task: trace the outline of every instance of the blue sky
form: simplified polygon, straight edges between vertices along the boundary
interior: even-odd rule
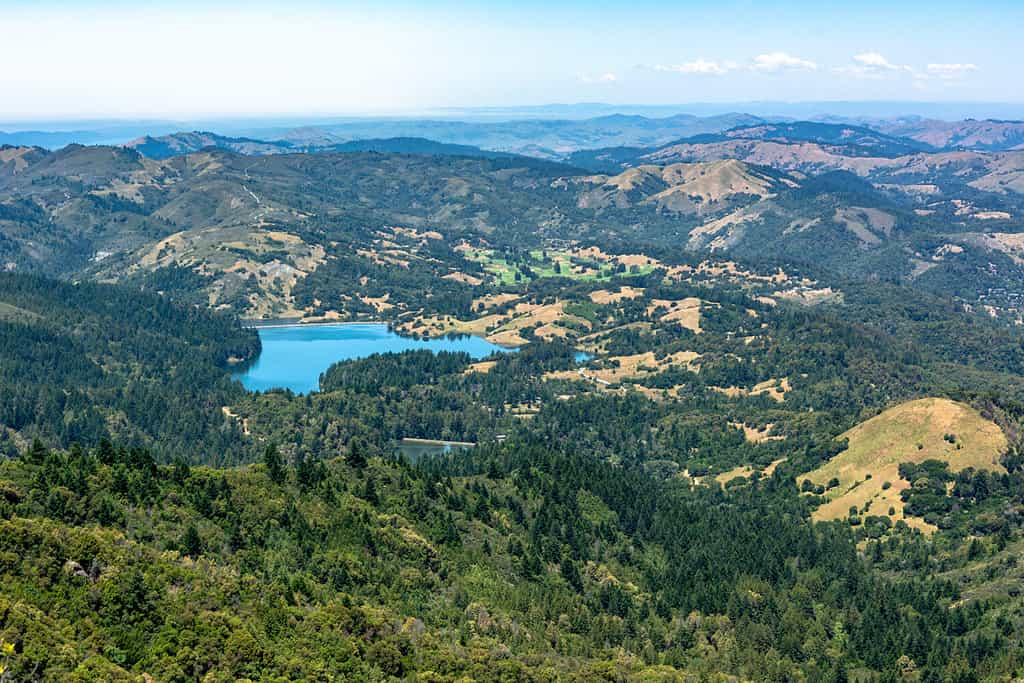
[[[777,2],[732,1],[718,2],[553,2],[314,2],[304,1],[243,3],[36,1],[0,1],[0,117],[112,115],[359,114],[416,112],[438,107],[506,106],[581,101],[646,104],[708,102],[861,100],[980,101],[1024,102],[1024,79],[1018,70],[1020,29],[1024,24],[1024,2]]]

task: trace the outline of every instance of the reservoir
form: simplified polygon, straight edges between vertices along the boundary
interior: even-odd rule
[[[303,394],[319,390],[319,376],[336,362],[367,357],[375,353],[398,352],[414,350],[465,352],[475,359],[511,350],[491,343],[481,338],[469,336],[456,338],[415,339],[400,336],[389,330],[385,324],[372,323],[346,324],[293,325],[258,329],[262,347],[261,355],[246,370],[233,375],[250,391],[264,391],[276,388],[284,388]]]

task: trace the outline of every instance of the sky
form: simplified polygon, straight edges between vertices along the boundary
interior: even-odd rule
[[[336,2],[303,0],[242,2],[115,2],[96,0],[0,0],[0,119],[100,116],[353,115],[416,113],[444,107],[496,107],[568,102],[659,104],[772,101],[888,100],[942,102],[1024,102],[1024,78],[1019,69],[1019,32],[1024,23],[1024,4],[1021,0],[860,2],[731,0],[680,2],[579,0]]]

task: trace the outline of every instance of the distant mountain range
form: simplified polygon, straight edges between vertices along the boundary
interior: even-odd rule
[[[0,145],[37,146],[54,149],[70,144],[137,144],[149,138],[200,136],[215,136],[232,140],[237,144],[259,142],[287,148],[304,147],[324,148],[357,140],[403,138],[424,138],[439,142],[556,159],[578,149],[625,144],[648,146],[662,144],[682,137],[725,130],[732,127],[757,123],[764,119],[744,114],[729,113],[703,117],[679,113],[661,117],[614,113],[597,117],[533,118],[496,119],[488,117],[460,120],[446,117],[430,118],[372,118],[223,121],[209,121],[192,124],[161,121],[124,124],[109,122],[82,122],[83,127],[67,127],[53,121],[50,131],[42,127],[3,132],[5,126],[0,123]],[[185,147],[194,148],[198,141],[185,141]],[[249,146],[257,150],[268,150],[260,146]]]
[[[355,140],[336,144],[318,144],[311,142],[304,144],[281,140],[277,141],[265,141],[248,138],[234,138],[207,132],[173,133],[158,137],[142,137],[125,145],[152,159],[164,159],[205,149],[221,149],[254,156],[271,154],[302,153],[376,152],[383,153],[461,156],[495,158],[510,157],[515,155],[504,152],[485,150],[473,146],[443,143],[423,138],[399,137],[395,138]]]
[[[1015,134],[1024,135],[1024,123],[965,121],[954,127],[941,122],[916,122],[911,130],[917,137],[900,137],[865,126],[803,122],[736,127],[717,134],[693,136],[655,147],[615,147],[575,152],[566,158],[572,165],[604,173],[617,172],[639,165],[703,162],[725,159],[736,159],[785,171],[812,174],[841,170],[895,186],[913,194],[929,194],[935,184],[962,185],[1003,193],[1024,188],[1021,150]]]
[[[224,136],[211,132],[180,132],[157,137],[145,136],[126,144],[153,159],[214,147],[251,155],[304,152],[376,151],[394,153],[437,154],[491,157],[514,154],[567,162],[596,170],[615,170],[641,156],[663,153],[663,149],[686,150],[698,145],[702,151],[716,144],[725,152],[718,158],[739,158],[748,141],[784,145],[808,144],[828,155],[867,158],[889,158],[943,151],[1010,151],[1024,148],[1024,122],[908,120],[874,122],[870,125],[811,121],[772,122],[741,114],[701,119],[687,115],[654,120],[639,116],[614,115],[595,119],[477,123],[437,121],[352,123],[291,129],[275,139]],[[623,141],[623,145],[599,146],[607,141]]]
[[[301,151],[324,152],[368,150],[406,153],[432,153],[480,156],[483,150],[558,160],[577,150],[606,145],[625,144],[648,146],[666,143],[684,136],[718,132],[738,126],[760,123],[762,119],[742,114],[733,114],[704,118],[688,115],[654,118],[616,114],[597,118],[551,120],[541,119],[489,122],[390,119],[355,121],[269,130],[258,136],[230,137],[211,132],[176,133],[157,137],[145,137],[127,143],[149,157],[159,158],[212,146],[250,154],[263,154]],[[438,147],[438,143],[456,147]]]
[[[577,116],[593,109],[575,107],[539,108],[534,119],[527,116],[532,110],[516,110],[516,115],[477,111],[472,119],[367,118],[208,122],[209,126],[190,129],[170,121],[96,124],[95,128],[0,132],[0,145],[33,146],[55,149],[70,144],[127,144],[153,159],[215,147],[252,155],[291,152],[327,152],[374,148],[380,151],[476,155],[497,152],[579,163],[574,154],[585,160],[594,149],[616,162],[623,154],[618,147],[659,148],[673,143],[705,144],[740,139],[790,143],[799,141],[842,147],[845,155],[889,157],[923,151],[1005,151],[1024,147],[1024,121],[967,119],[955,122],[917,117],[862,118],[831,115],[811,120],[798,120],[745,113],[726,113],[704,116],[676,113],[666,116],[615,113],[587,118]],[[425,141],[461,146],[465,149],[430,147]],[[541,118],[559,113],[565,118]],[[364,147],[343,147],[358,142]]]

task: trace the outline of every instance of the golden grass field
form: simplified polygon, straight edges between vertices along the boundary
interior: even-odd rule
[[[998,460],[1008,443],[1006,436],[996,424],[984,418],[970,406],[943,398],[924,398],[897,405],[858,425],[840,436],[848,439],[849,447],[821,467],[798,477],[799,482],[808,479],[815,484],[826,485],[834,477],[840,484],[828,493],[829,500],[813,513],[814,520],[832,520],[848,517],[850,507],[863,511],[870,502],[869,514],[886,515],[890,507],[894,508],[894,521],[905,517],[900,492],[910,484],[899,478],[898,465],[904,462],[920,463],[931,458],[949,462],[951,472],[956,472],[969,467],[999,471],[1003,469]],[[935,530],[920,519],[906,518],[907,523],[927,531]],[[947,434],[955,435],[957,444],[951,444],[942,437]],[[892,484],[886,491],[883,486],[886,481]]]
[[[592,302],[602,305],[614,304],[626,299],[633,299],[644,295],[645,290],[642,288],[636,288],[628,286],[622,286],[618,291],[614,292],[604,289],[591,292],[588,296]]]
[[[651,299],[646,311],[649,316],[658,315],[661,322],[676,322],[683,327],[689,329],[695,333],[701,333],[700,320],[702,301],[696,297],[691,297],[675,301],[671,300]]]
[[[775,423],[768,423],[762,427],[754,426],[739,422],[729,422],[732,426],[743,431],[746,440],[750,443],[762,443],[768,441],[784,440],[786,437],[782,435],[773,435],[772,430]]]
[[[683,367],[692,371],[698,371],[700,354],[690,351],[681,351],[657,359],[653,351],[625,356],[613,356],[603,360],[601,366],[595,369],[587,368],[549,372],[544,377],[548,380],[577,380],[593,382],[601,386],[617,385],[626,380],[652,376],[672,367]]]
[[[752,467],[745,465],[740,466],[719,474],[715,477],[715,481],[724,487],[730,481],[738,477],[748,478],[756,471]],[[770,478],[778,466],[787,460],[783,457],[773,461],[761,471],[761,477]]]
[[[788,377],[779,379],[770,379],[759,383],[749,390],[743,387],[722,387],[710,386],[709,389],[726,395],[732,398],[767,395],[777,402],[783,402],[787,393],[793,389]]]

